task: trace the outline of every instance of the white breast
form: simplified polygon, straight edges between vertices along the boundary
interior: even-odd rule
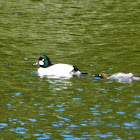
[[[40,67],[38,70],[39,77],[40,76],[46,76],[44,75],[49,76],[64,77],[72,78],[71,77],[73,76],[69,73],[74,69],[72,65],[67,64],[63,64],[59,63],[61,64],[55,64],[46,68],[44,68]]]

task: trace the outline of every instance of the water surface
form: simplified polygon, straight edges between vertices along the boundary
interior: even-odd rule
[[[11,1],[0,1],[0,60],[1,70],[0,87],[1,95],[0,110],[1,114],[0,119],[0,138],[5,140],[9,139],[55,139],[76,140],[95,139],[132,140],[138,140],[140,132],[140,111],[139,107],[140,99],[140,91],[139,82],[127,83],[120,83],[113,81],[96,79],[91,75],[103,72],[109,75],[121,71],[133,72],[140,75],[139,67],[140,55],[139,39],[140,35],[139,29],[140,25],[139,10],[140,1],[132,1],[128,0],[124,1],[105,0],[101,1],[97,0],[91,1],[84,0],[78,1],[37,0]],[[57,63],[61,62],[75,65],[84,72],[89,72],[88,76],[79,77],[75,77],[71,79],[55,79],[41,78],[36,75],[37,67],[32,65],[38,58],[42,54],[47,55],[53,63]]]

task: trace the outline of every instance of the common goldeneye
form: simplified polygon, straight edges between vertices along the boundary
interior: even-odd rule
[[[42,55],[37,62],[32,65],[40,65],[40,67],[37,72],[39,73],[37,74],[41,77],[48,76],[46,77],[55,78],[70,78],[76,75],[88,74],[86,73],[81,72],[78,68],[72,65],[60,63],[56,64],[52,64],[50,60],[46,55]]]
[[[101,73],[97,75],[94,76],[97,77],[104,79],[116,80],[120,82],[129,82],[136,81],[140,81],[140,76],[132,73],[120,72],[118,73],[116,73],[114,74],[109,77],[104,73]]]

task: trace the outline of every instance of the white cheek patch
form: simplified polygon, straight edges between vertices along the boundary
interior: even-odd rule
[[[39,63],[39,65],[44,65],[44,62],[40,60]]]

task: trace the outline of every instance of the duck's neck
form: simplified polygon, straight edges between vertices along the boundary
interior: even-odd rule
[[[41,67],[46,68],[52,65],[50,60],[48,59],[49,60],[45,61],[43,66]]]

